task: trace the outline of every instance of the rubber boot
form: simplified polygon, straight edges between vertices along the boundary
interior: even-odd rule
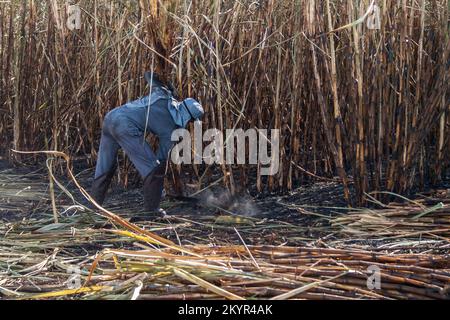
[[[165,175],[166,163],[161,163],[145,178],[144,183],[143,189],[144,201],[144,208],[146,212],[152,213],[156,213],[162,215],[166,213],[160,208],[160,204],[162,197],[164,185],[164,179]]]
[[[95,179],[94,180],[91,190],[90,194],[95,201],[100,205],[102,205],[105,199],[106,195],[107,192],[111,182],[114,175],[115,170],[111,170],[111,171],[106,173],[99,177]]]

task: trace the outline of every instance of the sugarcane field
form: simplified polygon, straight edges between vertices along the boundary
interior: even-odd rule
[[[450,300],[450,2],[446,0],[236,0],[13,0],[0,2],[0,300],[157,300],[184,301],[171,307],[174,314],[188,318],[215,318],[219,310],[188,301],[245,300],[224,305],[223,315],[275,316],[280,308],[271,309],[271,300],[400,300]]]

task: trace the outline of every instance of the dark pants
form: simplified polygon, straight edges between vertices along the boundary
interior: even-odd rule
[[[150,106],[149,112],[147,104],[148,100],[141,99],[117,108],[108,113],[104,120],[100,145],[95,175],[96,179],[115,170],[117,161],[118,148],[122,148],[133,164],[143,179],[144,179],[161,163],[167,160],[172,146],[171,135],[173,131],[177,128],[167,108],[167,100],[161,100],[157,101]],[[159,148],[155,154],[145,138],[145,132],[144,128],[147,128],[147,132],[157,135],[159,139]],[[148,114],[148,121],[145,120]]]

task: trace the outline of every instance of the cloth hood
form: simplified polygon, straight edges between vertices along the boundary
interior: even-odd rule
[[[181,102],[177,101],[174,98],[170,103],[169,110],[171,114],[173,119],[177,126],[184,128],[186,127],[189,121],[193,120],[197,120],[202,118],[204,114],[203,108],[199,102],[192,98],[188,98]]]

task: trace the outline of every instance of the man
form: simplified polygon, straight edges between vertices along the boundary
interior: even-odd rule
[[[189,122],[199,120],[204,114],[203,108],[196,100],[189,98],[179,103],[173,96],[172,92],[160,79],[156,73],[146,72],[145,77],[150,86],[151,94],[114,109],[107,114],[104,119],[94,181],[91,192],[92,196],[97,203],[102,205],[117,166],[117,155],[119,148],[122,148],[134,165],[144,181],[143,193],[144,197],[144,207],[147,212],[164,216],[165,212],[160,207],[168,156],[173,144],[171,140],[172,132],[178,128],[185,128]],[[146,140],[145,134],[149,132],[159,137],[159,148],[155,154]]]

